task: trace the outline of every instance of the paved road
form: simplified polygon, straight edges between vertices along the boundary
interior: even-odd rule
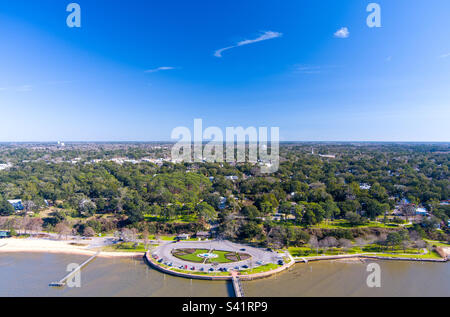
[[[38,240],[45,239],[57,241],[63,241],[69,243],[75,243],[86,244],[86,249],[94,249],[101,248],[107,246],[113,245],[113,244],[117,243],[117,239],[113,237],[99,237],[95,236],[90,238],[85,238],[78,236],[70,235],[66,235],[62,236],[58,234],[54,233],[40,232],[33,232],[31,236],[27,239],[33,240],[38,239]],[[36,235],[41,235],[46,236],[43,238],[36,238]]]
[[[194,263],[181,260],[172,255],[172,250],[183,248],[206,249],[210,250],[211,249],[223,251],[238,252],[247,253],[251,255],[250,259],[236,263],[228,263],[220,264],[215,268],[223,268],[232,269],[238,266],[242,268],[245,264],[251,268],[259,266],[256,262],[262,262],[262,264],[275,263],[283,257],[274,252],[270,252],[262,249],[240,244],[236,244],[225,240],[212,240],[214,241],[180,242],[167,244],[160,246],[153,251],[152,254],[156,255],[160,258],[163,258],[164,263],[172,263],[174,268],[178,268],[181,266],[188,265],[189,270],[193,267],[199,271],[201,267],[206,271],[214,266],[210,264]],[[245,251],[240,251],[241,249],[245,249]]]

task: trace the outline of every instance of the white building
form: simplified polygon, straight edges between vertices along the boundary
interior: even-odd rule
[[[10,163],[6,163],[8,164],[0,164],[0,170],[5,170],[12,167],[13,165]]]
[[[20,211],[24,210],[23,203],[22,205],[22,200],[18,199],[16,200],[8,200],[9,203],[13,206],[14,210],[18,212],[19,211]]]
[[[419,207],[417,208],[416,209],[416,215],[420,215],[424,216],[428,215],[428,211],[425,208]]]
[[[222,210],[225,209],[227,201],[227,198],[225,197],[220,197],[219,208],[220,209]]]

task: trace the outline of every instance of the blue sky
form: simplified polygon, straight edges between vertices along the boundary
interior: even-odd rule
[[[422,1],[377,1],[381,7],[382,28],[368,28],[366,6],[373,1],[355,0],[336,1],[300,0],[268,1],[254,0],[143,1],[77,0],[81,7],[81,28],[68,28],[66,6],[72,1],[54,0],[0,0],[0,141],[136,141],[169,140],[172,129],[179,126],[192,127],[194,118],[203,118],[203,126],[259,126],[280,127],[281,140],[334,141],[450,141],[450,2],[446,0]],[[343,27],[350,33],[345,38],[334,35]]]

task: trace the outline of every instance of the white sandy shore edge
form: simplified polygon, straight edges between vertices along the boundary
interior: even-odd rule
[[[99,250],[88,249],[88,245],[82,246],[71,245],[70,243],[81,243],[77,241],[58,241],[43,239],[18,239],[10,238],[1,240],[0,241],[0,254],[5,253],[28,253],[32,252],[37,253],[58,253],[69,254],[88,255],[92,256]],[[132,257],[143,256],[144,252],[102,252],[97,256],[102,257]]]

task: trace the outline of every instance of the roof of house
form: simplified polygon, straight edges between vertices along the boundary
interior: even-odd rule
[[[16,199],[18,200],[9,200],[7,201],[11,204],[15,204],[22,203],[22,200],[20,199]]]
[[[211,233],[204,231],[200,231],[202,232],[197,232],[196,235],[199,236],[209,236],[210,234]]]
[[[371,189],[372,186],[369,184],[364,183],[360,184],[360,189]]]

